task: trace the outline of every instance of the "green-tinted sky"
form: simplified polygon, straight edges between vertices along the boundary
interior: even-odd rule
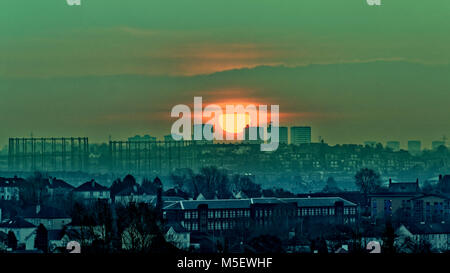
[[[169,131],[171,123],[169,115],[172,106],[181,103],[191,104],[194,95],[203,96],[206,102],[239,101],[280,105],[283,123],[287,125],[308,124],[313,127],[313,137],[323,136],[330,143],[359,143],[365,140],[397,140],[420,139],[427,143],[450,134],[448,102],[450,98],[450,0],[383,0],[380,7],[368,6],[365,0],[226,0],[82,0],[82,6],[68,6],[65,0],[1,0],[0,5],[0,121],[0,144],[6,144],[8,136],[23,136],[32,133],[36,136],[62,136],[79,135],[88,136],[94,141],[105,141],[108,137],[119,138],[145,133],[160,136]]]

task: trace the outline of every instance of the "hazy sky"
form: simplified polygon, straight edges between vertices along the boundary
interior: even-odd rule
[[[81,0],[82,6],[68,6],[65,0],[1,0],[0,8],[0,145],[7,143],[7,137],[38,136],[88,136],[92,142],[107,140],[110,134],[114,140],[137,134],[163,135],[169,132],[171,124],[170,109],[178,103],[192,104],[193,96],[203,96],[205,103],[236,102],[280,105],[282,125],[307,124],[313,126],[313,139],[322,136],[329,143],[360,143],[366,140],[378,141],[420,139],[427,144],[446,135],[450,136],[450,79],[450,1],[436,0],[383,0],[380,7],[368,6],[365,0],[338,1],[334,0],[213,0]]]

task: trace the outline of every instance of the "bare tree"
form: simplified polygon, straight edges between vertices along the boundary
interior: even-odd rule
[[[355,178],[355,183],[356,185],[364,195],[365,201],[367,205],[368,202],[368,194],[373,193],[379,189],[381,185],[381,180],[379,174],[377,174],[374,170],[366,168],[362,169],[356,173]]]

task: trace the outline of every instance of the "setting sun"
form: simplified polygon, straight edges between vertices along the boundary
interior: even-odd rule
[[[224,114],[219,118],[219,122],[220,126],[224,131],[229,133],[238,134],[242,133],[245,127],[251,123],[250,115],[246,113],[244,114],[239,114],[235,113],[233,114]]]

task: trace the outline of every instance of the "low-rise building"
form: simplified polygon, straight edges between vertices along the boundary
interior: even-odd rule
[[[152,201],[152,200],[157,196],[153,194],[149,194],[142,189],[144,188],[137,186],[139,185],[134,185],[133,187],[129,187],[123,190],[115,195],[114,200],[117,203],[124,205],[126,205],[130,203],[148,203]]]
[[[344,224],[350,224],[355,223],[357,215],[357,205],[344,199],[337,197],[322,197],[318,198],[261,198],[239,199],[195,200],[186,200],[171,203],[163,208],[163,215],[169,224],[174,223],[178,223],[188,231],[195,231],[206,232],[231,230],[238,227],[248,227],[252,224],[261,227],[281,224],[280,219],[288,225],[294,225],[301,219],[317,220],[322,222],[326,222]]]
[[[373,194],[370,195],[371,216],[374,221],[378,219],[388,219],[397,213],[398,210],[409,201],[409,203],[411,199],[422,195],[419,185],[419,181],[413,182],[393,182],[391,178],[389,181],[389,187],[387,191]]]
[[[432,223],[450,222],[450,200],[447,196],[439,194],[425,194],[420,191],[418,180],[414,183],[393,183],[390,180],[388,192],[374,194],[370,196],[371,202],[371,216],[374,222],[378,220],[384,221],[393,219],[405,223],[419,223],[423,222]]]
[[[46,206],[36,205],[38,206],[32,206],[25,210],[23,214],[23,218],[27,221],[37,226],[43,224],[46,229],[50,231],[51,230],[61,230],[65,225],[69,224],[72,220],[68,214],[57,208]]]
[[[11,201],[18,201],[19,199],[19,189],[18,185],[15,181],[10,179],[0,178],[0,200]]]
[[[175,224],[176,225],[171,225],[167,227],[167,232],[166,230],[165,237],[166,241],[172,244],[179,249],[187,250],[189,249],[191,245],[190,238],[190,233],[185,230],[187,229],[185,229],[179,225]]]
[[[110,192],[108,188],[102,185],[101,185],[93,180],[86,182],[73,190],[72,192],[74,199],[86,202],[94,201],[99,200],[109,200],[110,198]]]
[[[7,234],[11,231],[13,232],[17,240],[17,244],[19,249],[29,250],[33,250],[35,241],[36,231],[36,226],[20,217],[16,217],[0,222],[0,232],[3,232]]]
[[[417,248],[423,248],[428,245],[430,251],[437,252],[446,252],[450,250],[450,224],[444,223],[437,223],[431,224],[425,223],[419,224],[406,225],[402,225],[398,228],[396,232],[397,236],[396,245],[400,252],[410,252],[417,251]],[[416,246],[411,246],[412,243]],[[425,248],[420,250],[425,251]]]
[[[62,199],[66,198],[75,187],[74,187],[68,183],[60,179],[57,179],[53,177],[48,178],[48,183],[46,187],[48,196],[52,200],[58,199]]]

